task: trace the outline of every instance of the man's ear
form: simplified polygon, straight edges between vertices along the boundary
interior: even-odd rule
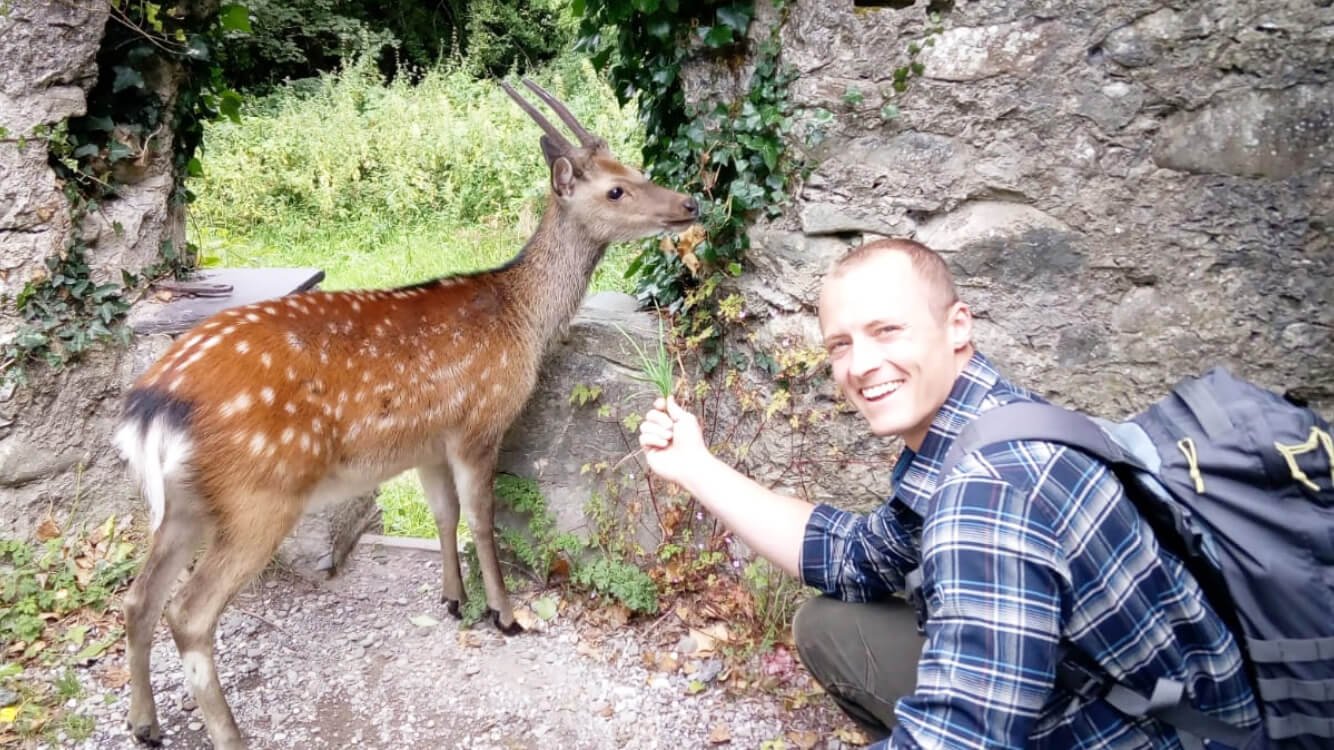
[[[948,312],[946,322],[948,329],[951,345],[956,352],[963,349],[972,343],[973,335],[973,320],[970,308],[962,302],[955,302]]]
[[[567,157],[562,156],[556,158],[551,165],[551,182],[552,190],[560,197],[569,198],[574,192],[576,177],[575,170],[571,162]]]

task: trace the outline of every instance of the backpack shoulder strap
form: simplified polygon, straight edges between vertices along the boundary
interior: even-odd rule
[[[1000,406],[983,413],[966,425],[949,450],[941,470],[941,478],[946,477],[965,456],[984,447],[998,443],[1022,440],[1031,440],[1056,443],[1072,447],[1110,464],[1122,464],[1145,470],[1141,462],[1109,437],[1092,419],[1079,413],[1050,404],[1035,402],[1017,402]]]

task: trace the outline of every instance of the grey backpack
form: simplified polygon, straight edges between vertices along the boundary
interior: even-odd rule
[[[1160,543],[1182,559],[1239,643],[1263,719],[1258,733],[1236,728],[1192,709],[1183,699],[1183,685],[1162,679],[1149,697],[1117,683],[1071,648],[1057,672],[1058,683],[1078,694],[1106,699],[1115,709],[1134,717],[1151,716],[1177,727],[1186,745],[1199,747],[1201,738],[1249,749],[1312,750],[1334,748],[1334,443],[1329,424],[1311,409],[1238,378],[1219,368],[1179,383],[1168,395],[1125,423],[1112,423],[1042,403],[1015,403],[990,410],[968,425],[952,447],[942,470],[948,473],[962,457],[989,444],[1019,440],[1037,440],[1064,444],[1099,459],[1112,468]]]

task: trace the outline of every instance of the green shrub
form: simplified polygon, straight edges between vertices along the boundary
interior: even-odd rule
[[[384,72],[393,76],[405,68],[428,68],[446,59],[467,59],[472,69],[490,75],[533,68],[555,57],[572,40],[573,20],[557,0],[448,0],[426,4],[409,0],[245,0],[251,31],[229,36],[221,51],[227,78],[233,85],[251,88],[314,76],[334,70],[362,53],[371,56]]]
[[[206,261],[227,266],[315,266],[327,271],[325,289],[410,283],[446,273],[492,267],[514,256],[534,228],[544,205],[548,173],[537,142],[541,132],[493,81],[479,81],[458,65],[433,67],[413,85],[402,78],[386,85],[372,60],[363,56],[352,66],[296,89],[286,88],[249,104],[240,124],[219,123],[208,130],[205,173],[196,188],[192,225]],[[607,138],[614,152],[634,165],[642,138],[632,109],[620,109],[611,92],[586,62],[569,55],[532,76],[565,102],[587,127]],[[596,289],[628,287],[622,276],[631,248],[615,248],[593,281]]]

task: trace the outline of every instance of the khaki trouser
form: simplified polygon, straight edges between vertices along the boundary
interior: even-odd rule
[[[894,708],[897,700],[915,690],[917,667],[924,640],[916,631],[916,617],[913,608],[901,600],[872,604],[845,602],[821,595],[801,605],[793,621],[794,638],[802,662],[842,710],[876,740],[888,735],[896,723]]]

